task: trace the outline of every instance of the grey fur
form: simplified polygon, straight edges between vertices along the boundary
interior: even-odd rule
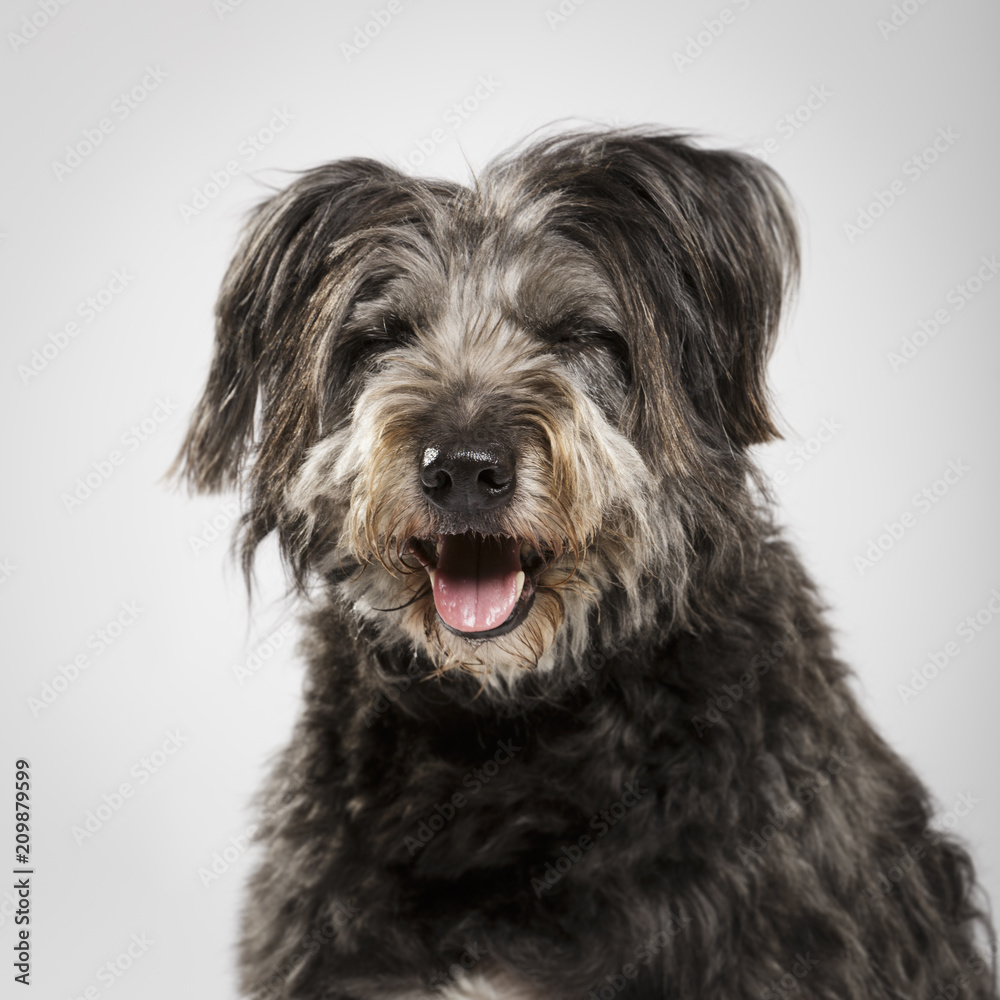
[[[748,448],[773,436],[763,372],[799,262],[788,195],[769,167],[741,154],[701,149],[682,134],[604,130],[544,138],[491,164],[471,187],[415,179],[368,160],[346,160],[309,171],[255,212],[221,290],[215,363],[180,459],[182,475],[199,490],[245,487],[244,560],[275,530],[297,586],[312,592],[305,713],[263,796],[265,855],[250,886],[241,952],[242,989],[249,997],[342,998],[445,996],[699,998],[930,998],[952,986],[971,998],[996,998],[992,929],[977,898],[971,861],[956,840],[935,830],[925,787],[873,731],[852,695],[809,579],[773,524]],[[519,538],[531,599],[515,605],[513,631],[489,640],[443,628],[423,566],[437,536],[474,533]],[[427,448],[454,441],[497,443],[516,457],[518,484],[509,503],[486,511],[442,512],[421,493],[417,459]]]

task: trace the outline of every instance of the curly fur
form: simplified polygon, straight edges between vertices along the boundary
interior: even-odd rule
[[[965,849],[936,828],[924,785],[876,734],[852,695],[810,580],[774,526],[748,448],[773,436],[764,381],[766,361],[799,262],[793,217],[781,183],[767,167],[738,153],[702,149],[677,133],[613,131],[553,136],[500,158],[469,186],[415,179],[369,160],[343,160],[308,172],[254,213],[221,291],[215,363],[180,459],[182,476],[200,490],[245,486],[244,559],[274,530],[299,587],[313,590],[304,714],[262,797],[264,856],[251,882],[241,948],[241,984],[246,997],[338,1000],[391,997],[605,998],[894,1000],[957,996],[997,998],[992,937]],[[468,531],[516,538],[546,559],[527,618],[506,636],[484,640],[444,629],[408,539]],[[426,446],[451,439],[500,442],[517,456],[517,490],[501,510],[460,514],[436,511],[420,492],[416,459]]]

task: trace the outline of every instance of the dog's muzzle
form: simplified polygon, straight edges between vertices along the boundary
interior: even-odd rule
[[[534,599],[536,578],[545,561],[521,539],[481,530],[452,531],[425,538],[409,538],[406,549],[419,560],[430,579],[436,610],[446,628],[456,634],[481,640],[498,637],[511,631],[524,621]],[[475,445],[459,444],[428,446],[421,456],[419,474],[422,492],[451,528],[481,525],[510,501],[516,486],[515,461],[510,450],[498,444]]]

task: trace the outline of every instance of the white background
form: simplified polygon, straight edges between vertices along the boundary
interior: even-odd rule
[[[843,656],[856,668],[859,698],[884,735],[925,776],[944,815],[964,792],[977,802],[955,828],[972,845],[985,886],[1000,891],[997,704],[1000,624],[988,623],[967,644],[955,630],[1000,588],[997,554],[997,321],[1000,281],[983,283],[960,310],[948,296],[1000,248],[997,193],[997,5],[983,0],[908,0],[888,33],[889,1],[732,0],[725,24],[722,1],[677,3],[588,1],[558,21],[548,0],[488,4],[407,0],[362,50],[344,51],[382,1],[346,3],[180,0],[154,5],[112,0],[75,0],[24,41],[24,17],[45,21],[37,3],[5,2],[0,18],[5,181],[1,193],[3,508],[0,543],[3,656],[0,871],[13,866],[13,760],[30,758],[34,783],[33,979],[40,997],[229,997],[236,912],[251,858],[245,854],[207,886],[198,875],[250,823],[247,801],[296,716],[302,671],[288,641],[242,684],[234,672],[289,615],[273,553],[259,565],[260,593],[251,614],[223,537],[194,552],[192,545],[227,498],[187,498],[161,484],[208,370],[214,297],[244,214],[283,173],[352,154],[416,165],[432,143],[419,172],[461,178],[531,130],[557,119],[688,127],[748,149],[775,139],[769,159],[787,180],[800,206],[806,255],[802,293],[771,367],[785,438],[764,454],[787,523],[830,605]],[[961,653],[905,704],[899,686],[950,640]],[[941,308],[948,321],[896,372],[888,356]],[[897,179],[905,186],[890,207],[852,240],[844,226]],[[91,837],[72,833],[124,781],[134,793]],[[116,449],[124,459],[84,502],[69,507],[64,497]],[[914,523],[869,569],[855,562],[880,534],[909,511]],[[152,942],[112,988],[97,972],[143,933]],[[115,127],[72,171],[53,168],[104,117]],[[88,324],[76,310],[124,268],[129,284]],[[92,637],[129,601],[143,610],[102,653]],[[241,171],[193,217],[181,212],[231,159]],[[923,513],[913,497],[938,480],[953,461],[970,469]],[[31,705],[80,653],[89,665],[44,708]],[[171,732],[186,740],[144,783],[141,763]],[[904,167],[941,133],[955,135],[917,180]],[[149,66],[167,74],[125,118],[117,96],[152,81]],[[0,943],[9,959],[14,931],[2,888]],[[58,352],[50,339],[75,319],[80,331]],[[132,449],[129,428],[145,420],[152,432]],[[266,132],[277,108],[293,118],[280,132]],[[14,971],[3,961],[3,996]],[[251,162],[247,137],[263,147]]]

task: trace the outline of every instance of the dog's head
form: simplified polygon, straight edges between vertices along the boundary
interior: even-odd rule
[[[775,435],[766,400],[764,366],[798,257],[793,221],[781,184],[766,166],[742,154],[698,149],[682,136],[616,131],[548,138],[493,163],[471,187],[412,178],[371,160],[347,159],[306,173],[254,212],[221,291],[213,368],[181,454],[183,476],[199,490],[245,487],[244,555],[248,566],[258,542],[274,530],[298,582],[324,578],[386,644],[414,644],[441,665],[505,674],[571,657],[597,627],[623,634],[660,614],[684,619],[692,559],[735,534],[745,493],[747,447]]]

